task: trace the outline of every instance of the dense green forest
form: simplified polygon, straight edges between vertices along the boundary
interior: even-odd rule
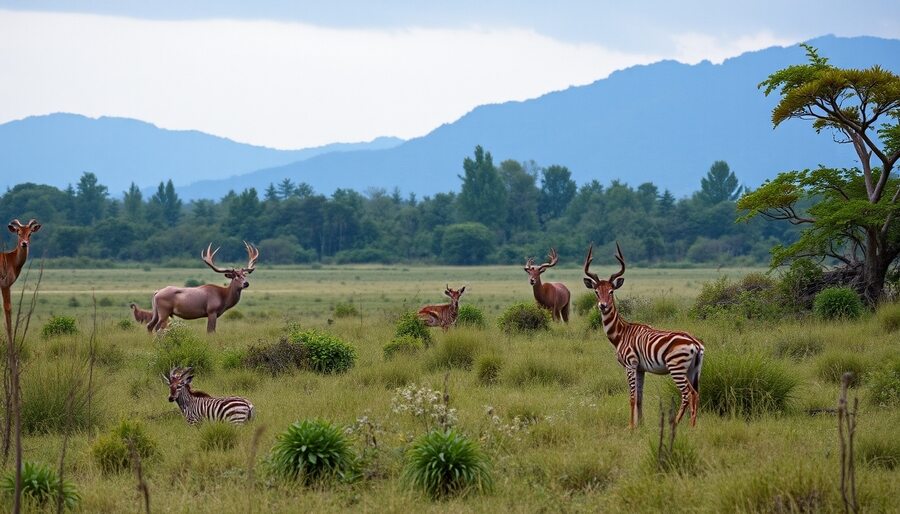
[[[634,187],[617,179],[606,185],[595,181],[577,185],[565,166],[539,167],[533,163],[507,160],[495,165],[490,154],[479,147],[463,161],[460,190],[422,198],[401,195],[398,190],[336,190],[330,197],[287,179],[260,192],[254,189],[229,193],[218,201],[202,200],[184,203],[170,180],[147,199],[135,184],[119,198],[113,198],[93,173],[85,172],[77,184],[64,189],[24,182],[6,191],[0,199],[0,214],[5,219],[39,219],[45,227],[34,246],[38,255],[69,265],[92,265],[120,261],[178,264],[196,258],[209,241],[221,246],[220,261],[237,261],[246,258],[241,240],[253,241],[260,249],[262,263],[279,264],[319,262],[436,262],[452,264],[523,263],[525,255],[543,257],[552,245],[558,249],[562,262],[579,262],[590,240],[600,245],[599,256],[611,255],[613,242],[618,239],[632,263],[754,264],[767,262],[773,245],[793,242],[798,234],[790,227],[756,220],[737,224],[735,202],[741,191],[737,178],[724,161],[715,161],[693,196],[678,199],[649,182]]]

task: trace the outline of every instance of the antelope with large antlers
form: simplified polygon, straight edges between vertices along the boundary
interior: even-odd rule
[[[450,304],[428,305],[422,308],[418,312],[418,317],[424,321],[427,326],[434,327],[440,327],[445,331],[456,322],[459,306],[459,300],[466,288],[464,286],[458,290],[453,290],[447,285],[445,289],[444,294],[450,298]]]
[[[228,286],[222,286],[207,284],[195,287],[186,287],[168,286],[156,292],[152,300],[153,315],[148,325],[148,331],[159,330],[167,319],[172,315],[185,319],[207,318],[207,332],[211,333],[215,332],[217,318],[239,302],[242,290],[250,286],[246,277],[253,272],[259,256],[259,251],[254,245],[244,242],[248,255],[248,265],[243,268],[220,268],[214,264],[214,258],[219,249],[211,251],[211,243],[201,255],[203,262],[216,272],[231,280]]]
[[[704,352],[704,346],[700,340],[684,332],[659,330],[643,324],[628,322],[617,314],[613,293],[624,284],[625,260],[617,242],[615,256],[621,267],[619,271],[611,275],[608,280],[603,280],[589,270],[592,259],[592,244],[584,262],[584,285],[595,292],[605,331],[616,352],[617,360],[625,369],[629,388],[631,409],[629,423],[630,429],[642,421],[642,397],[645,372],[661,375],[670,374],[681,394],[682,401],[675,422],[679,422],[683,416],[686,408],[690,407],[690,425],[695,426],[699,401],[699,382]]]
[[[536,267],[533,258],[528,258],[523,269],[528,273],[530,282],[532,286],[535,299],[539,305],[551,311],[553,319],[568,322],[570,302],[570,291],[563,283],[542,283],[541,274],[548,268],[555,266],[558,261],[558,255],[555,249],[551,248],[549,254],[549,261]]]

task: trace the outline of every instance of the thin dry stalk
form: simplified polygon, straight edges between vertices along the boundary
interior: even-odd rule
[[[88,420],[93,420],[92,413],[93,383],[93,373],[95,361],[96,347],[97,308],[97,304],[95,292],[92,290],[93,313],[92,318],[92,329],[89,341],[89,356],[87,402]]]
[[[259,441],[265,430],[265,426],[259,426],[255,431],[251,441],[250,450],[248,458],[248,508],[247,512],[252,514],[254,502],[254,493],[255,489],[254,484],[255,479],[254,474],[256,457]]]
[[[144,504],[144,509],[146,514],[150,514],[150,495],[148,486],[143,476],[141,459],[131,438],[127,438],[125,442],[127,443],[131,455],[131,459],[134,465],[134,469],[138,483],[137,486],[138,491],[142,493]]]
[[[666,439],[665,435],[666,429],[666,410],[661,400],[660,405],[660,416],[659,433],[657,457],[657,469],[660,471],[665,471],[669,462],[674,456],[674,449],[676,434],[677,424],[675,420],[675,408],[674,403],[670,403],[668,411],[668,421],[669,429],[668,446],[666,446]]]
[[[847,395],[849,385],[853,378],[853,374],[849,372],[843,375],[840,395],[838,405],[838,428],[840,447],[841,479],[840,487],[845,513],[859,513],[859,506],[856,493],[854,441],[857,422],[858,398],[854,398],[852,410],[848,408]]]

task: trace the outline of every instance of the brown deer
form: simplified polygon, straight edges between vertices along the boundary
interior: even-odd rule
[[[444,294],[450,298],[450,304],[428,305],[423,307],[417,312],[418,317],[424,321],[427,326],[434,327],[440,327],[445,331],[456,322],[459,306],[459,300],[466,288],[464,286],[458,290],[453,290],[447,285],[445,289]]]
[[[152,301],[153,314],[147,328],[151,332],[161,329],[164,322],[172,315],[185,319],[207,318],[207,333],[215,332],[217,318],[239,302],[242,290],[250,286],[246,277],[253,272],[259,256],[258,248],[244,241],[248,256],[248,265],[243,268],[220,268],[214,264],[214,258],[219,248],[211,252],[211,243],[201,255],[203,262],[216,272],[224,274],[231,282],[226,286],[207,284],[195,287],[185,287],[169,286],[159,290],[154,295]]]
[[[133,316],[136,321],[141,324],[145,324],[149,322],[152,318],[152,311],[143,310],[134,303],[130,303],[130,307],[132,310]]]
[[[558,253],[551,247],[549,254],[550,261],[535,267],[533,258],[528,258],[523,269],[528,273],[533,290],[534,296],[539,305],[551,311],[552,316],[554,320],[568,322],[570,298],[570,291],[563,283],[542,283],[541,274],[548,268],[555,266],[558,261]]]

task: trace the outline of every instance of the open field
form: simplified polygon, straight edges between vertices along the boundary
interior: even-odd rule
[[[205,319],[186,323],[212,349],[213,371],[197,374],[193,387],[217,395],[240,394],[255,403],[257,419],[240,430],[232,450],[203,450],[199,428],[188,427],[151,364],[160,344],[141,327],[120,327],[119,321],[130,317],[129,301],[148,308],[152,291],[165,285],[219,278],[200,265],[195,269],[46,270],[25,348],[23,388],[41,388],[52,375],[74,369],[87,375],[87,352],[94,298],[97,302],[98,365],[94,371],[93,408],[104,415],[98,426],[75,432],[68,443],[65,475],[82,493],[80,509],[86,512],[136,512],[142,508],[133,473],[103,474],[91,455],[91,445],[121,419],[140,420],[157,444],[158,454],[142,463],[154,512],[284,512],[357,510],[375,512],[579,512],[841,512],[836,416],[808,412],[835,407],[839,387],[819,371],[827,356],[853,354],[866,372],[880,369],[900,355],[900,337],[886,332],[871,315],[855,322],[788,321],[775,324],[745,320],[697,321],[686,313],[703,282],[724,274],[735,278],[754,270],[628,269],[620,300],[641,298],[646,308],[636,310],[630,319],[693,333],[705,342],[708,363],[724,355],[763,358],[799,381],[786,411],[745,418],[701,412],[695,429],[683,421],[678,434],[695,453],[697,462],[684,472],[656,473],[649,455],[658,436],[659,402],[669,397],[670,378],[648,375],[645,391],[645,425],[629,432],[626,379],[604,334],[588,330],[586,318],[573,313],[571,323],[534,336],[504,334],[495,327],[496,316],[513,301],[531,300],[531,291],[521,267],[415,267],[259,268],[252,276],[239,306],[219,320],[217,335],[204,336]],[[450,406],[458,410],[457,428],[479,442],[491,461],[494,492],[434,502],[401,486],[399,477],[410,441],[425,430],[420,420],[391,411],[396,387],[413,384],[442,389],[445,375],[437,356],[463,340],[476,364],[455,367],[449,371]],[[319,417],[347,427],[364,415],[378,426],[378,448],[372,448],[358,430],[349,434],[359,454],[367,453],[360,480],[308,489],[270,477],[264,461],[278,434],[296,420]],[[290,323],[326,330],[353,345],[359,353],[355,368],[339,376],[303,371],[275,376],[223,365],[230,351],[279,340]],[[461,304],[475,304],[485,311],[487,327],[432,331],[436,343],[420,355],[384,360],[381,347],[393,337],[395,316],[426,303],[443,302],[442,290],[446,284],[468,286]],[[898,444],[900,407],[874,405],[868,382],[850,392],[860,397],[859,444]],[[900,469],[858,464],[859,498],[866,512],[898,512]],[[25,434],[24,458],[58,467],[63,436],[56,432]],[[54,314],[75,315],[81,334],[43,339],[39,328]],[[480,357],[497,355],[502,363],[499,384],[481,385],[474,370]],[[776,356],[783,341],[813,338],[821,346],[814,354],[792,358]],[[565,281],[575,299],[583,293],[580,268],[548,270],[545,279]],[[335,319],[332,309],[337,302],[353,302],[361,315]],[[521,379],[533,363],[550,365],[546,377]],[[248,465],[256,429],[263,429],[250,475]],[[661,299],[675,308],[663,311],[651,307]]]

